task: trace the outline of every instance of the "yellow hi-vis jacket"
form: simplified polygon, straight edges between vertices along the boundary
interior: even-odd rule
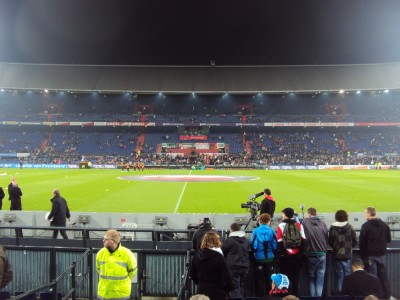
[[[106,248],[101,249],[96,256],[96,268],[99,274],[98,295],[98,299],[129,299],[131,292],[131,280],[137,271],[137,262],[132,252],[120,244],[118,248],[112,253]]]

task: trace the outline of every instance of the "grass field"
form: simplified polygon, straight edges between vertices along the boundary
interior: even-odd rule
[[[118,170],[64,170],[2,169],[0,173],[8,173],[0,178],[0,184],[6,192],[12,176],[16,176],[23,193],[22,202],[23,210],[49,210],[51,206],[52,189],[57,187],[66,199],[72,211],[103,212],[172,213],[247,213],[239,206],[248,200],[249,195],[262,191],[266,187],[270,188],[277,203],[277,211],[289,206],[298,209],[302,203],[307,207],[316,207],[319,212],[332,212],[338,209],[345,209],[350,212],[362,211],[365,207],[371,205],[376,207],[378,211],[400,211],[400,172],[391,170],[371,171],[277,171],[255,170],[227,170],[201,171],[179,170],[147,170],[143,173],[124,173]],[[132,181],[119,179],[120,176],[151,175],[179,175],[215,175],[256,176],[255,180],[224,182],[162,182]],[[9,203],[7,196],[3,201],[3,210],[9,210]]]

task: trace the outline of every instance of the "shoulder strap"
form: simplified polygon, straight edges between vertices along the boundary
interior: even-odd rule
[[[252,250],[255,248],[253,248],[256,238],[257,240],[257,236],[254,232],[254,237],[252,242],[251,244],[251,248]]]

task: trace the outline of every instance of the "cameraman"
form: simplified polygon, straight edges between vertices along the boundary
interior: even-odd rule
[[[267,213],[271,216],[271,221],[273,218],[276,204],[274,199],[271,195],[271,190],[267,188],[264,191],[265,198],[263,199],[261,203],[260,214]]]
[[[206,232],[210,231],[212,229],[212,225],[210,219],[208,218],[204,218],[200,223],[198,227],[198,229],[194,234],[192,241],[193,245],[193,249],[196,251],[199,251],[200,249],[201,243],[204,236]]]

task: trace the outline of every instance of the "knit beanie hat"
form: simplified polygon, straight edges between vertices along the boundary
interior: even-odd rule
[[[279,274],[272,274],[271,277],[272,280],[275,284],[278,289],[282,289],[284,288],[288,289],[289,287],[289,280],[287,276],[283,274],[277,273]]]

